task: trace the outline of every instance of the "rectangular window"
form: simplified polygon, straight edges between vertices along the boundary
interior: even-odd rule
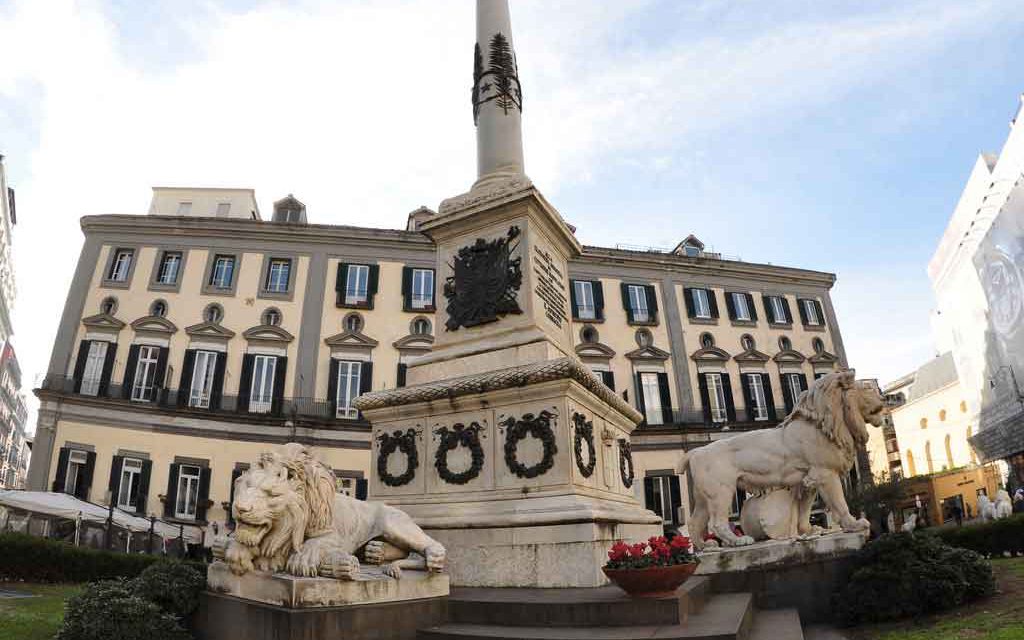
[[[361,381],[361,363],[357,361],[338,361],[337,393],[337,405],[336,416],[340,418],[354,418],[358,417],[358,411],[352,406],[352,402],[359,396]]]
[[[821,321],[818,314],[817,307],[814,300],[805,299],[800,302],[804,305],[804,308],[808,325],[817,326],[821,325]]]
[[[270,260],[266,276],[265,291],[273,293],[287,293],[289,288],[291,261],[290,259],[279,259],[275,258]]]
[[[790,392],[790,396],[794,406],[795,406],[798,401],[803,390],[801,384],[800,378],[798,374],[786,374],[786,384],[788,385]]]
[[[258,355],[254,357],[253,370],[253,376],[249,402],[249,411],[253,413],[267,413],[271,410],[273,398],[274,380],[277,360],[276,356]]]
[[[783,299],[781,296],[769,296],[768,298],[770,307],[769,309],[771,316],[771,322],[779,324],[787,323],[787,319],[784,306]]]
[[[138,357],[131,394],[131,400],[148,402],[154,400],[155,386],[155,378],[159,353],[159,347],[143,345],[139,348]]]
[[[630,306],[632,310],[633,320],[636,322],[650,322],[651,318],[648,306],[646,287],[639,285],[629,285],[628,289]]]
[[[189,397],[188,406],[198,408],[209,408],[212,394],[214,375],[218,353],[210,351],[196,351],[192,378],[189,390]]]
[[[124,458],[122,462],[122,468],[120,476],[120,481],[117,498],[117,507],[128,511],[135,511],[137,507],[139,487],[142,471],[142,461],[134,458]]]
[[[165,252],[162,257],[159,268],[157,280],[158,284],[171,285],[176,284],[178,279],[181,266],[182,256],[181,252]]]
[[[93,396],[99,395],[98,394],[102,378],[103,367],[105,362],[108,345],[106,341],[92,341],[89,346],[89,350],[83,375],[80,388],[80,393],[84,395]]]
[[[671,491],[671,476],[653,476],[651,480],[654,504],[646,506],[661,516],[664,524],[673,524],[672,502]]]
[[[715,373],[706,374],[706,376],[710,406],[710,414],[713,422],[719,423],[727,421],[727,409],[723,382],[721,374]]]
[[[216,213],[216,217],[224,217],[228,216],[231,208],[231,203],[218,203]]]
[[[177,211],[177,215],[184,216],[191,214],[192,202],[180,202]]]
[[[654,372],[645,372],[640,374],[641,386],[641,390],[643,394],[644,406],[647,424],[651,426],[656,425],[660,425],[664,423],[658,374]]]
[[[130,249],[117,249],[113,258],[108,276],[109,280],[117,282],[126,282],[131,269],[134,251]]]
[[[434,274],[433,270],[427,269],[413,269],[412,274],[412,284],[411,307],[421,309],[433,306],[434,284]]]
[[[694,312],[695,317],[707,319],[711,318],[710,304],[708,297],[708,290],[695,288],[691,289]]]
[[[366,265],[348,265],[347,269],[345,299],[345,304],[358,304],[367,302],[369,267]]]
[[[177,495],[175,507],[175,517],[182,519],[196,519],[199,490],[200,472],[200,467],[189,465],[180,465],[177,484]]]
[[[747,374],[749,394],[752,404],[752,414],[755,421],[768,420],[768,411],[765,391],[763,385],[763,379],[761,375],[757,374]]]
[[[64,483],[64,492],[70,495],[76,495],[77,490],[87,463],[87,452],[74,450],[69,452],[67,471]]]
[[[752,320],[748,303],[748,300],[746,295],[742,293],[731,293],[736,319],[740,321],[748,321]]]
[[[216,255],[209,282],[210,286],[220,289],[229,289],[232,287],[235,264],[235,260],[234,256]]]
[[[589,281],[577,280],[573,282],[579,319],[596,319],[596,310],[593,292],[593,283]],[[632,287],[630,292],[631,302],[631,306],[633,303]],[[646,297],[644,297],[644,302],[646,306]],[[634,319],[637,315],[634,311]]]

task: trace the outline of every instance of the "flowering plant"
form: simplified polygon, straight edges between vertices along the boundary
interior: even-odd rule
[[[685,536],[677,535],[672,538],[671,543],[663,536],[652,537],[646,542],[641,542],[630,545],[621,540],[614,543],[608,554],[609,559],[606,565],[607,569],[642,569],[652,567],[662,567],[681,564],[688,564],[696,562],[696,558],[691,551],[691,540]]]

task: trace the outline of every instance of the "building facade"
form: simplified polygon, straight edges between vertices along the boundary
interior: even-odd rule
[[[339,489],[363,498],[370,464],[370,429],[351,403],[362,392],[404,386],[407,363],[430,350],[437,330],[433,315],[444,284],[434,279],[435,247],[416,227],[434,214],[424,207],[411,213],[406,230],[308,224],[304,205],[292,196],[275,203],[272,220],[263,221],[254,206],[249,216],[216,215],[218,201],[205,200],[203,216],[194,213],[199,196],[175,189],[173,197],[192,204],[181,213],[162,189],[148,216],[112,215],[83,217],[84,245],[68,295],[45,381],[36,392],[41,402],[29,486],[66,492],[100,503],[113,499],[120,508],[182,521],[228,520],[233,478],[270,443],[300,441],[316,446],[337,475]],[[676,473],[683,450],[745,430],[775,426],[813,378],[847,365],[830,293],[835,277],[828,273],[722,259],[691,236],[670,252],[588,247],[570,265],[570,307],[576,354],[647,418],[633,438],[637,493],[670,524],[682,525],[688,510],[688,482]]]
[[[0,155],[0,244],[0,341],[4,345],[0,355],[0,487],[9,489],[24,488],[28,469],[30,452],[30,439],[26,433],[27,411],[25,397],[21,389],[21,372],[11,340],[13,330],[11,317],[16,293],[12,249],[13,228],[17,220],[15,190],[8,185],[4,157]]]

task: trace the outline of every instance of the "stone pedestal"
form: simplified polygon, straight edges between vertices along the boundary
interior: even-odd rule
[[[418,628],[443,623],[447,617],[448,575],[404,570],[399,580],[384,576],[377,567],[364,567],[357,580],[347,581],[324,578],[303,578],[279,574],[250,573],[240,576],[233,575],[224,563],[216,562],[208,568],[208,591],[202,595],[200,609],[194,621],[197,635],[201,640],[310,640],[325,638],[341,640],[365,640],[383,638],[414,639]]]

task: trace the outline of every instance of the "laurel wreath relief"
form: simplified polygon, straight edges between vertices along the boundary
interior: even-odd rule
[[[416,442],[416,433],[414,429],[410,428],[404,432],[397,430],[390,434],[384,432],[377,438],[380,443],[377,460],[377,467],[378,475],[384,484],[391,487],[403,486],[411,482],[419,465],[418,452]],[[392,475],[387,468],[388,458],[397,451],[404,453],[407,459],[407,466],[405,472],[397,476]]]

